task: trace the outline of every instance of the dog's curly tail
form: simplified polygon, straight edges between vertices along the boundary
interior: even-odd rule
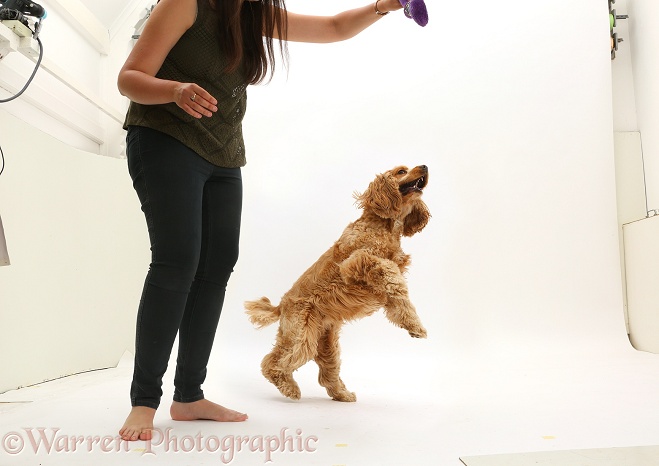
[[[258,300],[252,301],[247,301],[243,304],[247,310],[246,313],[247,313],[252,324],[259,328],[262,328],[279,321],[280,315],[280,311],[278,306],[273,306],[267,297],[263,297]]]

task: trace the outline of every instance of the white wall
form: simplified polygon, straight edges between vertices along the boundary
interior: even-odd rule
[[[624,224],[641,220],[658,210],[657,175],[659,156],[659,140],[656,135],[656,129],[659,122],[659,88],[656,82],[659,77],[659,68],[656,63],[656,51],[659,44],[659,35],[648,18],[658,12],[655,2],[640,0],[618,0],[614,6],[618,15],[629,14],[629,20],[618,20],[616,31],[623,39],[612,65],[613,87],[614,128],[617,133],[616,159],[618,164],[619,195],[618,200],[620,229],[622,233]],[[657,304],[652,288],[645,286],[658,278],[656,273],[646,277],[647,272],[654,270],[654,263],[651,255],[637,252],[656,249],[652,242],[652,234],[640,235],[638,231],[653,231],[654,223],[651,219],[625,225],[621,241],[621,252],[625,268],[623,272],[623,282],[625,286],[630,338],[636,349],[657,353],[657,346],[651,343],[657,324]],[[632,257],[625,257],[626,251],[631,253]]]
[[[614,30],[622,40],[619,44],[615,59],[611,61],[612,78],[613,116],[614,132],[639,132],[637,116],[636,101],[632,60],[630,25],[629,19],[618,19]],[[616,15],[621,16],[628,14],[628,0],[617,0],[613,6],[616,11]]]
[[[6,159],[6,168],[0,179],[0,208],[11,265],[0,268],[0,392],[10,389],[87,370],[114,366],[125,351],[133,347],[135,312],[149,258],[148,243],[144,222],[124,161],[87,153],[68,146],[14,117],[0,108],[0,143]]]
[[[659,232],[659,217],[655,216],[644,220],[629,223],[624,225],[625,255],[627,294],[627,298],[630,317],[629,322],[630,340],[636,349],[653,353],[659,353],[659,317],[656,312],[659,301],[659,289],[656,285],[657,281],[656,265],[659,258],[659,242],[656,237]]]
[[[81,26],[73,24],[54,8],[60,1],[46,0],[40,3],[49,11],[40,36],[44,47],[44,65],[26,92],[17,100],[0,105],[0,145],[5,153],[6,169],[0,180],[0,207],[12,265],[0,269],[0,391],[90,369],[114,365],[126,349],[132,349],[133,327],[137,293],[148,262],[148,247],[144,248],[145,234],[139,209],[122,210],[124,203],[134,207],[134,199],[123,161],[102,158],[95,154],[118,155],[123,136],[120,126],[84,97],[51,75],[49,71],[59,68],[71,77],[75,88],[94,96],[105,96],[104,65],[110,60],[81,34]],[[0,98],[11,94],[1,87],[23,87],[35,64],[16,51],[0,61]],[[85,9],[84,4],[72,1],[61,3]],[[131,262],[144,257],[147,262]]]
[[[632,63],[638,126],[642,136],[648,198],[648,206],[650,210],[659,209],[659,134],[657,130],[659,126],[659,63],[657,59],[657,44],[659,44],[659,33],[653,20],[659,16],[659,4],[652,0],[628,0],[627,7],[629,17],[629,39]]]

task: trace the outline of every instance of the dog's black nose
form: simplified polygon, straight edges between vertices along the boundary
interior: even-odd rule
[[[428,167],[426,165],[422,165],[418,167],[423,171],[426,172],[428,171]]]

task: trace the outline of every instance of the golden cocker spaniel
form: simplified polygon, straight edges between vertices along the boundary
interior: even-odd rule
[[[338,401],[356,401],[355,394],[347,390],[339,375],[340,365],[339,332],[344,322],[368,316],[382,308],[389,321],[406,330],[414,338],[426,338],[426,332],[408,295],[408,289],[404,275],[411,259],[401,248],[401,237],[414,235],[425,227],[430,217],[429,209],[421,199],[422,193],[428,182],[428,167],[422,165],[411,169],[400,166],[379,175],[370,184],[364,193],[355,195],[359,207],[363,209],[362,216],[346,228],[338,241],[311,266],[282,298],[279,306],[273,306],[267,297],[244,303],[250,321],[259,328],[280,321],[274,349],[264,357],[261,365],[263,375],[278,388],[283,395],[293,399],[300,399],[300,390],[292,375],[294,371],[312,359],[319,365],[319,384],[325,387],[330,397]]]

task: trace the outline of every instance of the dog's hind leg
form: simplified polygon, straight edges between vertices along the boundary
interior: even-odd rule
[[[272,352],[265,356],[261,364],[262,372],[266,379],[275,385],[282,395],[295,400],[300,399],[301,393],[298,385],[293,378],[291,372],[285,372],[278,368],[278,360],[279,352],[276,347]]]
[[[267,380],[274,384],[283,395],[294,400],[300,399],[301,395],[299,387],[292,376],[292,372],[282,370],[280,363],[281,359],[286,355],[287,351],[286,339],[284,338],[281,326],[279,326],[275,345],[271,352],[264,357],[261,364],[262,373]]]
[[[318,338],[312,330],[314,326],[310,327],[309,322],[289,321],[284,318],[281,323],[278,332],[275,346],[271,352],[264,357],[261,365],[263,374],[269,381],[275,385],[284,396],[297,400],[301,395],[299,387],[293,378],[293,372],[307,362],[315,357]]]
[[[318,378],[320,385],[326,388],[328,394],[333,400],[347,402],[352,402],[356,401],[356,397],[355,393],[348,391],[339,375],[340,365],[339,326],[334,325],[327,328],[319,340],[317,353],[315,360],[319,367],[319,376]]]

